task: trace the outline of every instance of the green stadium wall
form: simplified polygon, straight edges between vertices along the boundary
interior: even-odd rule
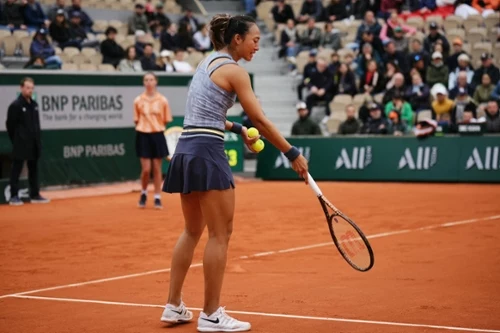
[[[445,136],[443,137],[433,137],[421,140],[411,137],[376,137],[290,138],[290,142],[301,150],[309,161],[310,175],[318,180],[357,181],[410,181],[433,182],[471,182],[500,183],[500,136]],[[267,144],[265,149],[258,155],[257,176],[266,180],[295,180],[299,178],[292,169],[287,158],[271,145]]]

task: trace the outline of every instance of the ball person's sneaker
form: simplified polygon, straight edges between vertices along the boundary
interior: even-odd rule
[[[161,199],[157,198],[155,198],[154,201],[154,208],[157,209],[163,209],[162,202],[161,204]]]
[[[147,196],[146,194],[142,194],[141,193],[140,198],[138,205],[139,208],[144,208],[146,206]]]
[[[40,195],[36,195],[36,196],[30,198],[30,202],[36,204],[42,204],[49,203],[50,201],[49,199],[45,198]]]
[[[249,331],[251,327],[250,323],[246,322],[239,321],[229,316],[225,311],[225,307],[219,307],[219,309],[208,317],[204,312],[201,312],[198,321],[198,326],[197,328],[199,332],[238,332]]]
[[[188,310],[182,301],[181,304],[177,307],[171,304],[166,305],[161,317],[161,321],[163,322],[175,324],[176,323],[180,323],[190,321],[193,317],[192,312]]]
[[[13,196],[15,197],[11,197],[9,201],[9,205],[15,206],[19,206],[24,204],[22,200],[17,196]]]

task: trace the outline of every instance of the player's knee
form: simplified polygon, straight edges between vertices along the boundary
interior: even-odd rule
[[[151,172],[151,167],[149,166],[145,167],[143,167],[142,170],[142,176],[149,176]]]
[[[224,244],[228,244],[232,234],[233,229],[233,225],[232,221],[230,221],[222,227],[216,228],[218,229],[209,230],[209,237],[215,239],[220,243]]]
[[[186,227],[185,230],[186,235],[191,238],[197,240],[199,240],[203,234],[204,228],[194,227]]]

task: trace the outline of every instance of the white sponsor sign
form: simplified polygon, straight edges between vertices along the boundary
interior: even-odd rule
[[[437,160],[437,147],[425,146],[427,147],[420,147],[416,150],[416,154],[412,154],[412,151],[407,147],[404,152],[399,161],[398,170],[406,167],[411,170],[425,170],[429,169],[436,164]]]
[[[371,146],[363,146],[359,147],[353,147],[349,153],[345,148],[342,149],[340,154],[337,158],[335,166],[335,169],[339,169],[343,167],[348,170],[363,169],[371,163],[372,159],[372,151]]]
[[[470,155],[467,160],[465,169],[468,170],[474,167],[478,170],[498,170],[500,162],[499,157],[500,146],[487,146],[484,150],[479,148],[475,147]]]
[[[39,105],[41,129],[71,129],[118,128],[133,127],[133,100],[143,92],[143,87],[107,86],[60,86],[40,85],[35,87],[34,95]],[[183,115],[186,101],[188,87],[159,87],[158,90],[168,99],[173,115]],[[19,86],[2,86],[0,96],[0,131],[6,131],[5,124],[8,106],[17,98]]]

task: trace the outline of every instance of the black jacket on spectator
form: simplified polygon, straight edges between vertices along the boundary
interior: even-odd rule
[[[487,68],[483,66],[479,67],[474,73],[473,80],[472,78],[472,83],[473,87],[475,87],[481,84],[482,76],[485,73],[489,75],[492,83],[497,84],[500,79],[500,72],[498,68],[494,65],[493,64]]]
[[[294,15],[292,7],[288,4],[285,4],[283,9],[280,13],[278,6],[277,5],[272,8],[271,12],[273,16],[274,22],[279,23],[286,24],[287,20],[290,19],[294,19]]]
[[[281,45],[281,48],[279,52],[279,56],[280,58],[285,56],[286,54],[287,47],[286,45],[290,40],[290,38],[284,29],[281,33],[281,37],[280,41]],[[297,31],[296,31],[295,35],[296,45],[299,44],[300,40],[300,38]]]
[[[338,132],[338,134],[346,135],[349,134],[354,134],[359,132],[361,126],[359,121],[355,118],[349,118],[351,119],[347,119],[339,125]]]
[[[400,51],[396,51],[392,54],[387,53],[387,52],[383,53],[383,63],[392,62],[397,65],[402,73],[405,73],[409,71],[407,60],[405,53],[404,53]]]
[[[19,4],[15,3],[7,4],[9,3],[0,4],[0,25],[4,25],[13,24],[16,28],[25,23],[24,22],[23,9]]]
[[[325,95],[329,94],[328,93],[332,88],[332,82],[333,84],[332,75],[327,68],[324,72],[315,71],[311,74],[309,83],[307,85],[308,89],[314,86],[318,88],[319,89],[325,89]]]
[[[316,64],[316,62],[312,62],[314,63],[307,63],[304,68],[303,72],[303,76],[304,80],[311,77],[312,74],[317,71]]]
[[[21,94],[9,107],[8,110],[6,125],[7,131],[13,147],[13,159],[18,160],[35,160],[39,158],[41,154],[41,143],[39,111],[37,102],[32,99],[30,104]]]
[[[500,133],[500,111],[495,114],[497,115],[491,116],[487,111],[485,115],[486,121],[486,128],[488,133]]]
[[[87,34],[85,29],[82,25],[78,25],[70,24],[69,29],[71,37],[71,39],[82,41],[86,39],[87,38]]]
[[[451,124],[453,125],[457,125],[457,115],[461,120],[463,112],[468,111],[472,112],[474,118],[478,117],[476,112],[477,106],[471,99],[466,105],[460,105],[456,103],[454,107],[451,112],[450,116]]]
[[[313,0],[310,2],[306,0],[305,0],[301,8],[300,15],[308,15],[315,18],[317,22],[318,21],[322,21],[323,17],[323,7],[321,1],[317,0]]]
[[[192,30],[193,35],[198,29],[200,25],[198,20],[196,17],[192,16],[190,20],[189,17],[185,16],[179,20],[179,26],[183,24],[183,23],[191,25],[192,21],[195,26],[196,24],[196,28]]]
[[[153,71],[157,70],[156,60],[154,56],[154,55],[150,57],[149,58],[144,56],[143,55],[140,59],[141,64],[144,71]]]
[[[363,19],[365,14],[368,9],[368,5],[369,1],[357,0],[353,3],[350,0],[348,4],[346,4],[348,12],[348,16],[354,15],[352,16],[354,16],[356,20],[361,20]]]
[[[429,53],[427,51],[423,50],[419,51],[421,52],[416,52],[410,53],[408,57],[407,58],[407,63],[410,68],[416,63],[415,57],[418,55],[419,56],[423,59],[425,67],[426,68],[430,63],[431,58]]]
[[[177,34],[172,36],[171,34],[166,31],[163,31],[160,36],[161,51],[162,50],[173,50],[178,49],[180,45],[179,38]]]
[[[84,11],[78,6],[69,6],[67,10],[68,17],[71,17],[73,12],[77,11],[80,13],[81,21],[81,25],[85,31],[89,32],[90,31],[91,31],[92,26],[94,23],[88,14]]]
[[[448,41],[445,36],[444,36],[439,33],[434,37],[433,37],[429,34],[424,40],[424,50],[431,54],[433,53],[434,45],[438,40],[442,40],[443,50],[443,56],[446,57],[449,55],[450,50],[450,46]]]
[[[453,100],[454,100],[457,95],[458,95],[458,92],[459,88],[457,84],[452,90],[450,90],[449,94],[449,98]],[[467,84],[466,90],[468,95],[471,96],[473,96],[474,92],[474,88],[469,84]]]
[[[68,23],[64,23],[61,25],[57,24],[54,22],[52,22],[49,27],[49,34],[52,39],[58,43],[61,44],[68,42],[71,38],[71,34]]]
[[[427,109],[431,109],[430,100],[430,91],[429,87],[424,83],[420,88],[420,97],[418,94],[413,88],[413,86],[408,87],[405,94],[405,99],[409,102],[411,106],[413,111],[417,111]]]
[[[372,34],[377,38],[380,34],[382,28],[380,24],[376,22],[372,25],[368,25],[363,22],[358,28],[356,38],[357,43],[362,43],[362,36],[364,31],[368,28]]]
[[[385,92],[382,102],[384,106],[385,105],[391,101],[392,101],[394,95],[397,93],[403,96],[404,96],[406,91],[406,87],[404,86],[399,88],[395,86],[394,86]]]
[[[147,16],[148,22],[148,23],[152,21],[158,21],[160,26],[164,28],[169,26],[171,23],[170,19],[165,15],[166,14],[161,13],[154,12]],[[151,29],[153,32],[156,27],[154,24],[152,27],[151,25]]]
[[[333,84],[334,94],[344,94],[355,95],[357,92],[356,81],[355,74],[351,71],[347,71],[349,72],[346,72],[345,76],[341,76],[341,74],[337,72],[334,76],[334,82]]]
[[[102,64],[111,64],[116,67],[119,64],[120,60],[124,58],[125,52],[122,47],[113,40],[109,39],[105,39],[100,46],[101,52],[103,56]]]
[[[303,119],[300,118],[294,122],[293,127],[292,125],[291,135],[321,135],[322,133],[320,128],[318,124],[317,124],[312,120],[308,117],[307,117]]]
[[[389,121],[385,118],[382,117],[378,119],[367,118],[369,119],[364,124],[361,129],[361,133],[364,134],[387,134],[391,133],[391,126]]]
[[[338,21],[343,19],[347,17],[348,15],[346,4],[344,0],[340,0],[336,3],[331,3],[326,7],[325,12],[325,18],[328,22],[330,17],[331,16],[335,16],[335,21]]]

